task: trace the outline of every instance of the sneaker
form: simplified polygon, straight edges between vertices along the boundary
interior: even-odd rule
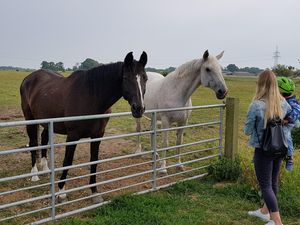
[[[271,220],[266,224],[264,225],[275,225],[275,222],[272,220]]]
[[[286,170],[291,171],[293,170],[293,160],[292,156],[287,156],[286,161]]]
[[[269,213],[265,214],[262,213],[260,209],[259,209],[255,211],[248,211],[248,215],[257,217],[266,222],[269,222],[270,220],[270,215]],[[272,224],[267,224],[270,225]]]
[[[271,220],[266,224],[264,225],[275,225],[275,222],[272,220]],[[282,223],[282,225],[283,225],[283,224]]]

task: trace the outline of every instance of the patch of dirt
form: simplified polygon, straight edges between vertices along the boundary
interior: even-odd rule
[[[13,120],[17,119],[24,118],[23,115],[21,108],[3,107],[5,108],[0,108],[0,121],[2,120],[6,121],[4,120]]]

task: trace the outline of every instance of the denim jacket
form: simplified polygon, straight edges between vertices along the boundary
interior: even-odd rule
[[[264,126],[265,101],[261,100],[254,100],[250,105],[248,111],[244,129],[244,133],[247,135],[251,135],[249,142],[250,145],[255,148],[260,148],[260,144],[263,136]],[[287,100],[283,100],[282,105],[283,113],[283,117],[285,117],[285,115],[291,111],[291,107],[290,106],[286,101]],[[284,132],[288,137],[288,132],[290,132],[288,128],[289,127],[284,126]],[[259,141],[258,139],[259,136]]]

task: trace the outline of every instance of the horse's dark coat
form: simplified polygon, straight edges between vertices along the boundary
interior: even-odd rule
[[[144,111],[144,108],[137,82],[138,75],[141,81],[142,93],[145,94],[145,85],[147,78],[144,68],[147,61],[147,56],[144,51],[139,61],[133,59],[132,53],[128,53],[124,61],[100,66],[86,71],[76,71],[67,78],[57,73],[41,69],[34,72],[27,76],[23,81],[20,88],[22,109],[26,120],[61,117],[110,113],[112,105],[122,97],[126,99],[131,106],[131,110],[134,117],[141,117]],[[98,138],[103,136],[109,118],[100,119],[65,122],[54,124],[54,133],[67,134],[67,142],[74,141],[84,138]],[[38,125],[28,125],[27,130],[30,147],[38,145],[37,131]],[[73,158],[76,145],[66,146],[66,151],[63,166],[71,165]],[[101,142],[93,142],[91,145],[91,161],[98,161],[99,146]],[[48,142],[48,130],[47,125],[41,124],[44,128],[41,137],[41,144],[45,146]],[[36,151],[32,151],[32,168],[36,163]],[[66,179],[68,170],[64,170],[60,180]],[[91,173],[96,173],[96,165],[91,165]],[[94,174],[90,179],[91,184],[96,182],[96,177]],[[58,185],[61,190],[64,186],[65,182],[61,181]],[[42,150],[42,157],[46,157],[48,150]],[[97,191],[96,187],[91,188],[93,193]]]

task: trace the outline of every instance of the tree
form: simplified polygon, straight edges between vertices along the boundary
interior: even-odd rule
[[[289,77],[293,76],[294,72],[293,69],[294,71],[294,67],[282,65],[280,64],[279,64],[274,68],[271,70],[278,76],[282,76]]]
[[[42,61],[41,66],[42,69],[46,69],[54,71],[60,71],[64,72],[65,70],[63,63],[61,62],[56,63],[52,62]]]
[[[54,71],[60,71],[65,72],[65,70],[64,66],[62,62],[59,62],[55,64],[55,68],[56,70]]]
[[[234,64],[230,64],[226,67],[228,71],[233,72],[237,71],[240,69]]]
[[[79,67],[79,69],[86,70],[93,68],[100,65],[97,61],[90,58],[88,58],[84,61],[83,61]]]

